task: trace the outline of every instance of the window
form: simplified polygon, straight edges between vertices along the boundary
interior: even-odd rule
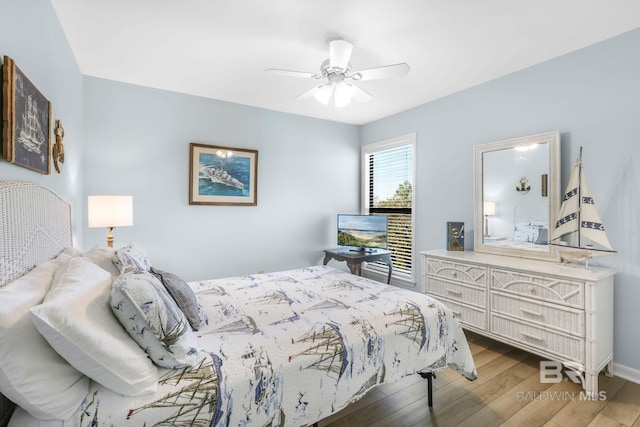
[[[414,223],[413,216],[414,194],[414,171],[415,133],[364,146],[363,151],[363,205],[365,214],[382,215],[387,215],[389,228],[388,247],[392,251],[393,269],[394,277],[402,277],[413,280],[413,259]]]

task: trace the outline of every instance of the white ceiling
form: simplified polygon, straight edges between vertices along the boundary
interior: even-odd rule
[[[362,124],[391,115],[640,27],[640,1],[634,0],[228,0],[51,0],[83,74],[296,114],[355,124]],[[327,39],[331,37],[341,37],[353,42],[352,68],[356,70],[403,62],[412,66],[408,76],[393,79],[358,82],[360,86],[373,95],[373,100],[363,104],[353,103],[340,109],[319,104],[314,98],[298,101],[293,99],[317,84],[314,80],[268,75],[263,69],[276,68],[316,72],[328,55]]]

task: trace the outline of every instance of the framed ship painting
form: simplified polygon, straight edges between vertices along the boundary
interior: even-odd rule
[[[447,251],[464,251],[464,222],[447,222]]]
[[[258,151],[254,150],[190,143],[189,204],[196,205],[200,204],[207,205],[234,205],[257,206],[257,177]]]
[[[51,104],[15,64],[11,58],[4,56],[2,71],[2,157],[7,161],[44,174],[50,174],[50,168]]]

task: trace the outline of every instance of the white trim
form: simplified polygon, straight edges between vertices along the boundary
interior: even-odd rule
[[[412,212],[411,216],[412,222],[412,256],[411,254],[412,269],[410,277],[403,275],[392,274],[392,283],[398,282],[404,283],[403,287],[414,288],[416,285],[415,273],[416,269],[416,232],[415,228],[416,224],[415,217],[416,195],[415,187],[416,185],[416,133],[414,132],[385,140],[363,145],[361,151],[361,160],[362,164],[361,168],[362,188],[363,188],[361,206],[361,212],[369,215],[368,208],[369,183],[367,154],[407,145],[412,145]]]
[[[640,384],[640,370],[616,363],[613,363],[613,371],[614,375],[637,384]]]

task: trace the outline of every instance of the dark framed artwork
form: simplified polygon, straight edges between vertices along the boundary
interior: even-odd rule
[[[4,56],[2,71],[2,157],[7,161],[44,174],[50,174],[51,104],[45,97],[30,81],[8,56]]]
[[[198,205],[234,205],[257,206],[257,198],[258,151],[255,150],[191,143],[190,148],[189,204]]]
[[[447,251],[464,251],[464,222],[447,222]]]

